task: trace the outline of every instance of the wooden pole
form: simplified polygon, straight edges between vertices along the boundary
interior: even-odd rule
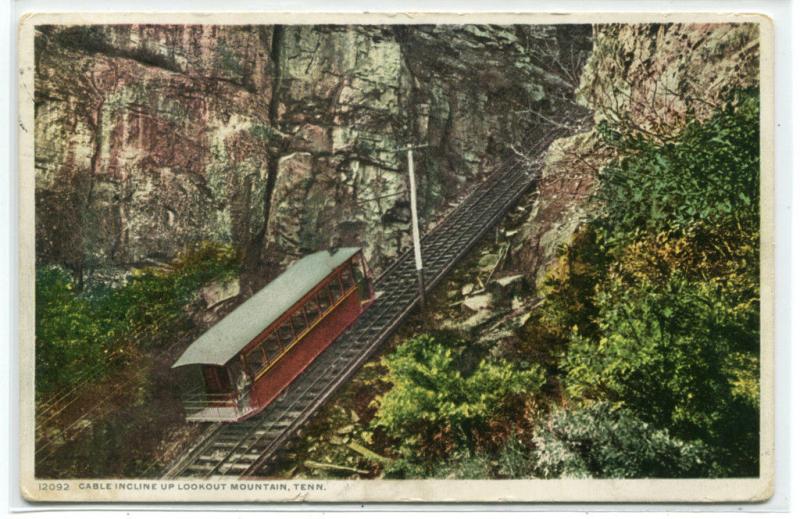
[[[420,297],[421,308],[425,311],[425,288],[421,249],[420,236],[418,224],[417,203],[416,187],[414,171],[412,146],[410,144],[407,150],[407,157],[409,177],[410,197],[410,201],[412,217],[412,232],[414,252],[417,276],[418,286]]]

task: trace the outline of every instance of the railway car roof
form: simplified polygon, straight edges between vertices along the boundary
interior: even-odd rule
[[[358,252],[358,247],[340,248],[335,251],[320,251],[304,257],[293,264],[284,272],[208,330],[186,349],[179,359],[173,364],[173,368],[193,364],[216,365],[224,365],[237,354],[265,329],[279,318],[326,277]]]

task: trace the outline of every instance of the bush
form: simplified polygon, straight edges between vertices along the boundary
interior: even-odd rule
[[[706,476],[706,447],[699,441],[688,442],[673,438],[666,429],[659,429],[643,421],[627,409],[617,409],[608,403],[597,403],[581,409],[555,409],[548,422],[535,431],[533,437],[534,446],[532,474],[540,477],[551,478],[565,477],[572,478],[658,478],[701,477]]]
[[[575,399],[608,400],[620,403],[650,423],[669,429],[680,438],[702,440],[715,449],[719,462],[727,467],[719,475],[751,475],[757,470],[758,450],[758,329],[752,327],[753,317],[758,315],[758,300],[737,300],[715,282],[690,282],[677,273],[664,285],[642,283],[638,287],[616,282],[597,295],[601,336],[597,342],[574,334],[563,363],[566,393]]]
[[[63,268],[53,266],[36,269],[36,305],[35,310],[36,326],[35,375],[37,392],[47,392],[80,380],[82,374],[96,371],[98,366],[105,363],[112,353],[110,343],[115,334],[114,323],[106,320],[100,321],[93,318],[94,310],[90,299],[76,296],[72,278]]]
[[[237,258],[230,247],[210,243],[204,243],[180,253],[168,266],[160,268],[153,267],[134,271],[122,286],[96,285],[79,292],[71,275],[59,266],[37,267],[36,280],[36,388],[39,393],[53,391],[63,387],[86,382],[102,377],[136,352],[160,344],[180,327],[186,315],[186,306],[203,284],[232,275],[236,270]]]
[[[495,460],[488,454],[480,452],[472,452],[465,448],[461,448],[449,454],[446,459],[437,459],[424,461],[417,457],[395,459],[386,467],[383,478],[422,479],[493,479],[497,477]]]
[[[758,227],[759,163],[759,99],[756,91],[743,91],[735,94],[724,108],[707,121],[690,120],[679,137],[665,143],[638,135],[634,137],[608,137],[607,142],[619,149],[623,157],[601,170],[599,196],[604,202],[604,215],[599,221],[611,237],[633,236],[670,229],[679,230],[699,221],[712,223],[721,218],[735,218],[741,226]]]
[[[447,453],[462,450],[472,453],[477,438],[490,432],[492,419],[506,416],[520,398],[537,392],[545,381],[541,368],[520,369],[505,361],[482,360],[472,369],[460,371],[457,359],[464,349],[464,345],[447,346],[431,335],[421,335],[404,342],[382,362],[387,371],[384,380],[392,385],[389,391],[377,398],[374,405],[378,408],[371,425],[383,431],[387,437],[396,442],[399,455],[407,460],[427,456],[430,460]]]
[[[570,244],[564,247],[556,262],[550,269],[539,291],[543,304],[533,309],[530,319],[521,332],[523,343],[521,353],[547,367],[551,374],[558,375],[557,365],[567,346],[574,331],[586,337],[596,337],[598,332],[595,318],[598,312],[593,298],[595,289],[606,278],[610,257],[597,247],[597,236],[592,226],[583,226],[576,231]]]

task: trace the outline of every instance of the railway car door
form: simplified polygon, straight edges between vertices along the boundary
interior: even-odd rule
[[[214,396],[218,397],[231,391],[230,378],[226,369],[218,366],[203,366],[203,372],[207,393],[213,397],[209,400],[213,401],[218,400],[212,396]]]

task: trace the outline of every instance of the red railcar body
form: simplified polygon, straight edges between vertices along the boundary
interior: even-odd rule
[[[353,286],[342,298],[335,302],[324,317],[314,326],[306,330],[275,364],[270,366],[261,373],[252,374],[255,378],[250,395],[251,406],[260,409],[267,405],[323,351],[346,329],[357,319],[363,310],[357,287]],[[294,316],[301,308],[295,308],[287,313]],[[315,291],[310,294],[310,298],[319,293]]]
[[[200,365],[202,369],[203,388],[186,398],[187,421],[240,421],[260,411],[269,404],[357,319],[375,296],[366,264],[360,249],[343,249],[334,254],[326,251],[307,256],[234,311],[190,346],[173,366]]]

